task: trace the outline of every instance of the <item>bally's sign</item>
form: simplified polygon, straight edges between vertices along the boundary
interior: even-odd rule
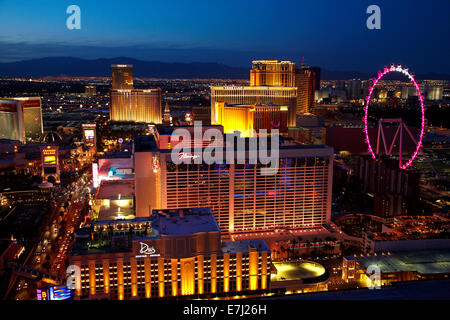
[[[155,247],[143,242],[139,242],[139,248],[138,253],[136,256],[136,258],[155,257],[159,257],[160,255],[161,254],[157,253]]]

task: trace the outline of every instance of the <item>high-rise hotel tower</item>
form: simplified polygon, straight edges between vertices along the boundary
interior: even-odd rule
[[[320,227],[330,221],[332,182],[332,161],[333,149],[326,146],[313,145],[309,146],[299,145],[288,139],[280,138],[278,171],[272,175],[262,175],[261,171],[262,163],[252,164],[249,160],[250,138],[246,139],[245,160],[239,164],[236,157],[232,165],[227,160],[220,164],[195,163],[195,154],[183,154],[179,156],[191,159],[188,163],[177,164],[172,161],[172,150],[180,140],[172,135],[173,127],[164,127],[156,126],[155,136],[136,136],[134,143],[135,191],[136,201],[136,217],[148,217],[153,209],[170,209],[196,207],[210,207],[223,234],[251,233],[261,231],[275,231],[281,229],[296,229]],[[237,156],[236,149],[224,149],[222,156],[227,159]]]
[[[41,97],[17,97],[15,98],[8,98],[0,99],[0,139],[5,139],[18,140],[24,143],[37,140],[43,134],[43,126],[41,102]]]
[[[293,87],[267,86],[230,86],[228,87],[211,87],[211,123],[216,124],[221,124],[218,112],[220,108],[219,103],[223,102],[230,105],[253,105],[268,106],[272,104],[277,105],[287,106],[287,126],[296,126],[296,110],[297,88]]]
[[[309,112],[314,101],[315,90],[317,81],[319,81],[320,73],[320,68],[306,67],[303,63],[300,69],[295,69],[295,63],[289,61],[267,60],[258,60],[252,62],[252,68],[250,71],[250,86],[245,86],[211,87],[211,124],[221,124],[217,112],[218,108],[217,103],[223,102],[230,105],[271,105],[269,104],[283,105],[288,107],[287,120],[287,126],[292,127],[296,126],[296,114],[303,114]]]
[[[302,63],[301,67],[295,70],[295,85],[298,89],[297,94],[297,113],[300,114],[310,113],[314,102],[315,94],[315,90],[320,90],[320,68],[316,67],[310,67]]]
[[[297,89],[294,84],[295,74],[295,64],[289,61],[265,60],[253,61],[250,73],[250,86],[245,86],[211,87],[211,123],[218,124],[217,108],[216,103],[221,102],[236,105],[269,105],[271,104],[280,105],[288,106],[287,123],[288,126],[296,126],[296,107]]]
[[[250,86],[274,86],[291,87],[295,87],[295,63],[288,61],[283,61],[279,62],[276,60],[259,60],[257,61],[253,61],[252,66],[250,73]]]
[[[110,91],[110,119],[114,121],[127,121],[142,122],[160,124],[162,120],[161,93],[161,88],[147,89],[133,89],[133,84],[132,65],[112,65],[112,88]]]
[[[116,89],[118,90],[122,89],[126,90],[133,89],[133,65],[117,64],[113,64],[115,65],[111,65],[112,73],[112,89]]]

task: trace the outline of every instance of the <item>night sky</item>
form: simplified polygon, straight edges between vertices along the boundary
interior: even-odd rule
[[[450,18],[450,0],[405,0],[338,1],[334,0],[284,1],[213,0],[169,1],[150,0],[144,1],[86,1],[80,0],[62,1],[4,1],[0,0],[0,61],[4,62],[51,56],[66,56],[92,58],[125,56],[146,60],[156,60],[170,62],[219,62],[234,66],[249,67],[252,59],[288,59],[299,63],[304,55],[306,64],[317,65],[328,70],[373,72],[391,63],[403,63],[418,73],[450,73]],[[373,3],[381,7],[381,30],[367,30],[366,25],[366,8]],[[71,3],[81,7],[81,30],[67,30],[66,25],[66,9]]]

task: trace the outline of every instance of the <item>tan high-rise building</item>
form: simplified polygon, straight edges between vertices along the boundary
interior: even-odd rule
[[[288,110],[287,115],[287,127],[296,126],[297,98],[297,89],[295,85],[295,63],[289,61],[267,60],[257,60],[252,62],[252,68],[250,72],[250,86],[246,87],[238,87],[234,86],[226,87],[211,87],[211,123],[218,123],[217,112],[217,103],[222,102],[231,105],[280,105],[287,106]]]
[[[5,139],[18,140],[24,143],[37,140],[43,134],[43,124],[41,102],[41,97],[17,97],[15,98],[8,98],[0,99],[0,139]]]
[[[115,65],[111,65],[112,71],[112,89],[133,89],[133,65],[116,64]]]
[[[161,88],[149,89],[133,89],[132,65],[112,65],[112,88],[110,91],[110,119],[114,121],[128,121],[152,123],[160,124],[162,121],[161,92]]]
[[[131,121],[161,124],[162,120],[161,95],[161,91],[160,87],[155,89],[143,89],[121,90],[116,90],[112,89],[110,92],[110,119],[116,121]]]
[[[313,104],[315,95],[315,73],[313,69],[302,66],[302,68],[295,70],[295,85],[297,88],[297,113],[302,114],[309,113]]]
[[[252,66],[250,73],[250,86],[271,86],[294,87],[295,81],[295,63],[288,61],[268,60],[259,60],[257,61],[253,61]]]

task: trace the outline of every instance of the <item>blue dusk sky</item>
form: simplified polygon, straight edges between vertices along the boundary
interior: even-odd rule
[[[319,66],[328,70],[373,72],[391,63],[402,63],[417,73],[450,73],[450,18],[450,0],[387,0],[342,0],[288,1],[213,0],[169,1],[150,0],[142,1],[64,0],[46,1],[0,0],[0,62],[6,62],[53,56],[79,57],[92,59],[125,56],[149,61],[180,62],[218,62],[233,66],[248,67],[253,59],[287,59],[298,63],[304,55],[306,64]],[[367,7],[374,4],[381,8],[381,30],[370,30],[366,28]],[[81,8],[81,30],[66,29],[67,7],[74,4]]]

